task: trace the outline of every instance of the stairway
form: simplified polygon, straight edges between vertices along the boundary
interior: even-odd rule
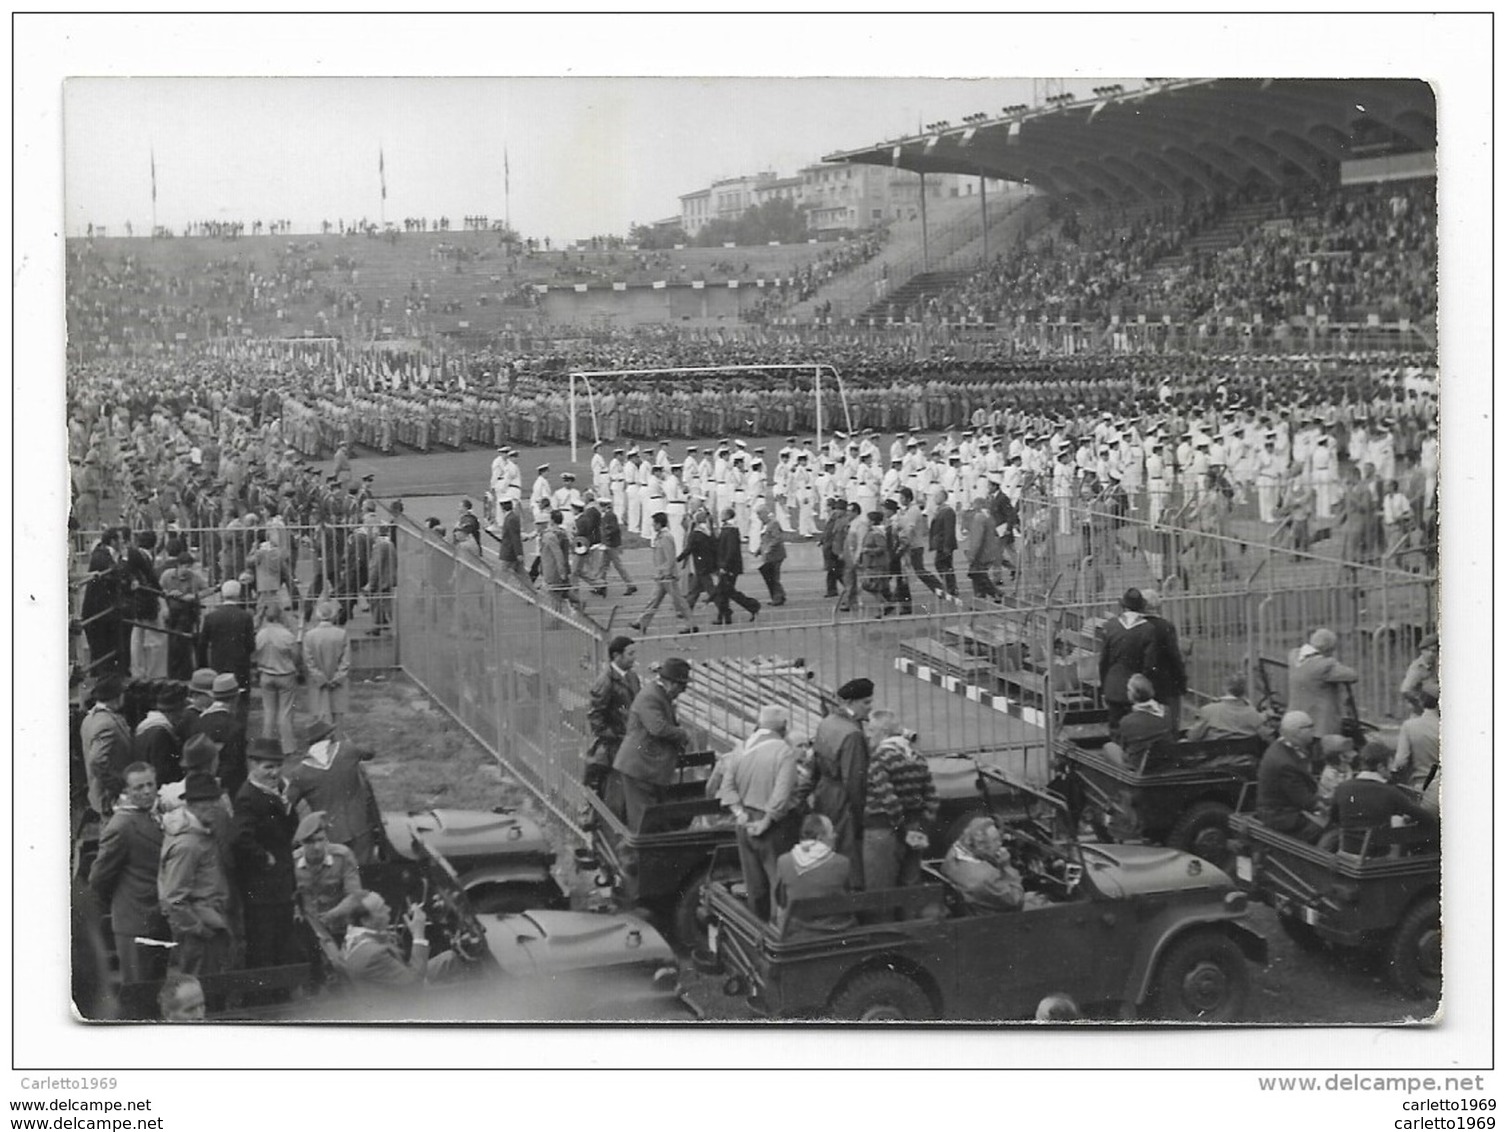
[[[859,319],[876,319],[881,321],[889,317],[892,308],[896,317],[902,319],[906,311],[916,304],[923,304],[926,299],[953,289],[965,283],[973,273],[969,269],[925,272],[914,275],[901,286],[891,291],[888,296],[873,303],[859,314]]]
[[[1157,280],[1179,272],[1190,266],[1199,255],[1221,252],[1242,243],[1250,232],[1276,216],[1277,201],[1268,200],[1235,205],[1222,218],[1187,240],[1177,252],[1160,260],[1142,276],[1143,281]]]

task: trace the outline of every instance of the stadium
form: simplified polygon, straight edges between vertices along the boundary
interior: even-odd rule
[[[238,674],[240,728],[278,746],[290,773],[345,684],[351,701],[332,721],[384,761],[393,714],[375,702],[399,684],[515,789],[507,798],[545,825],[576,905],[623,895],[593,878],[622,803],[590,768],[603,732],[592,690],[632,637],[644,686],[672,659],[688,661],[691,678],[674,701],[685,749],[653,805],[687,805],[777,705],[797,749],[863,685],[926,765],[950,824],[931,841],[937,859],[986,805],[977,788],[989,773],[1069,801],[1073,839],[1168,846],[1235,874],[1230,822],[1255,809],[1253,761],[1247,797],[1197,793],[1163,829],[1113,801],[1150,763],[1123,754],[1124,696],[1103,675],[1112,626],[1148,596],[1176,655],[1147,676],[1173,735],[1196,727],[1208,706],[1244,697],[1274,731],[1302,701],[1291,671],[1317,649],[1347,670],[1322,734],[1387,751],[1388,776],[1436,818],[1438,559],[1436,100],[1427,83],[1401,80],[1151,79],[1068,91],[822,156],[818,173],[862,196],[869,174],[912,179],[918,213],[761,246],[649,246],[614,237],[550,248],[494,223],[325,223],[317,233],[195,227],[145,238],[95,231],[66,245],[75,834],[80,849],[101,836],[143,722],[209,665],[213,610],[239,601],[258,635]],[[1250,1021],[1375,1021],[1432,1014],[1441,957],[1436,878],[1386,929],[1380,970],[1409,973],[1378,989],[1368,977],[1315,996],[1337,963],[1284,896],[1261,914],[1298,969],[1263,973]],[[704,1018],[756,1018],[726,985],[689,971],[702,885],[737,877],[736,856],[700,858],[646,918],[677,944],[692,1008]],[[106,775],[84,724],[113,677],[133,739]],[[280,1008],[275,991],[222,970],[203,977],[228,1013]],[[268,620],[296,643],[297,691],[268,694],[284,675],[261,642]],[[430,783],[425,802],[491,810],[498,799],[462,781]],[[314,630],[344,639],[338,677],[302,660]],[[158,783],[188,774],[186,732],[156,767]],[[384,808],[412,808],[402,773],[376,782]],[[686,829],[737,824],[713,805]]]

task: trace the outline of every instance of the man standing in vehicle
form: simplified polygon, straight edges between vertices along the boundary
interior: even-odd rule
[[[740,754],[732,761],[718,797],[732,812],[737,822],[737,845],[750,907],[762,918],[769,919],[771,897],[778,860],[796,842],[795,793],[798,780],[797,753],[788,740],[789,710],[775,704],[760,708],[757,728],[747,739]]]
[[[633,830],[639,828],[646,808],[664,801],[667,787],[673,779],[679,756],[689,747],[689,733],[679,726],[673,701],[688,688],[691,679],[689,662],[672,656],[664,661],[655,680],[644,686],[632,702],[622,743],[614,759],[613,768],[618,773],[623,791],[626,824]]]
[[[583,778],[583,786],[605,798],[607,778],[627,730],[628,716],[634,701],[641,690],[641,680],[634,670],[636,663],[636,642],[630,637],[616,636],[609,642],[607,663],[591,688],[588,718],[593,738]]]
[[[863,726],[873,707],[874,683],[866,678],[856,678],[842,685],[837,692],[840,705],[820,722],[815,735],[812,774],[808,789],[812,811],[827,816],[834,826],[834,849],[851,863],[853,887],[863,888],[861,843],[863,818],[866,805],[868,748]]]

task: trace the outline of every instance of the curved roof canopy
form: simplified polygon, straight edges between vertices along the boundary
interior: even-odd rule
[[[1433,149],[1436,145],[1436,101],[1431,86],[1420,80],[1374,79],[1195,79],[1151,81],[1144,89],[1128,91],[1116,86],[1097,88],[1088,100],[1062,95],[1044,108],[1007,107],[996,117],[981,113],[960,124],[938,123],[923,134],[829,155],[825,161],[896,166],[913,171],[972,175],[1028,183],[1051,195],[1129,201],[1218,193],[1257,180],[1273,187],[1304,179],[1336,184],[1342,160]]]

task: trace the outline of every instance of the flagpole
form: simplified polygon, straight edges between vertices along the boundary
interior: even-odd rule
[[[385,229],[385,203],[387,196],[385,180],[384,148],[379,144],[379,171],[380,193],[380,210],[379,217],[382,228]]]
[[[150,148],[151,190],[151,237],[155,238],[157,231],[157,196],[154,147]]]
[[[511,231],[510,216],[510,167],[507,149],[504,145],[504,223],[509,232]]]

